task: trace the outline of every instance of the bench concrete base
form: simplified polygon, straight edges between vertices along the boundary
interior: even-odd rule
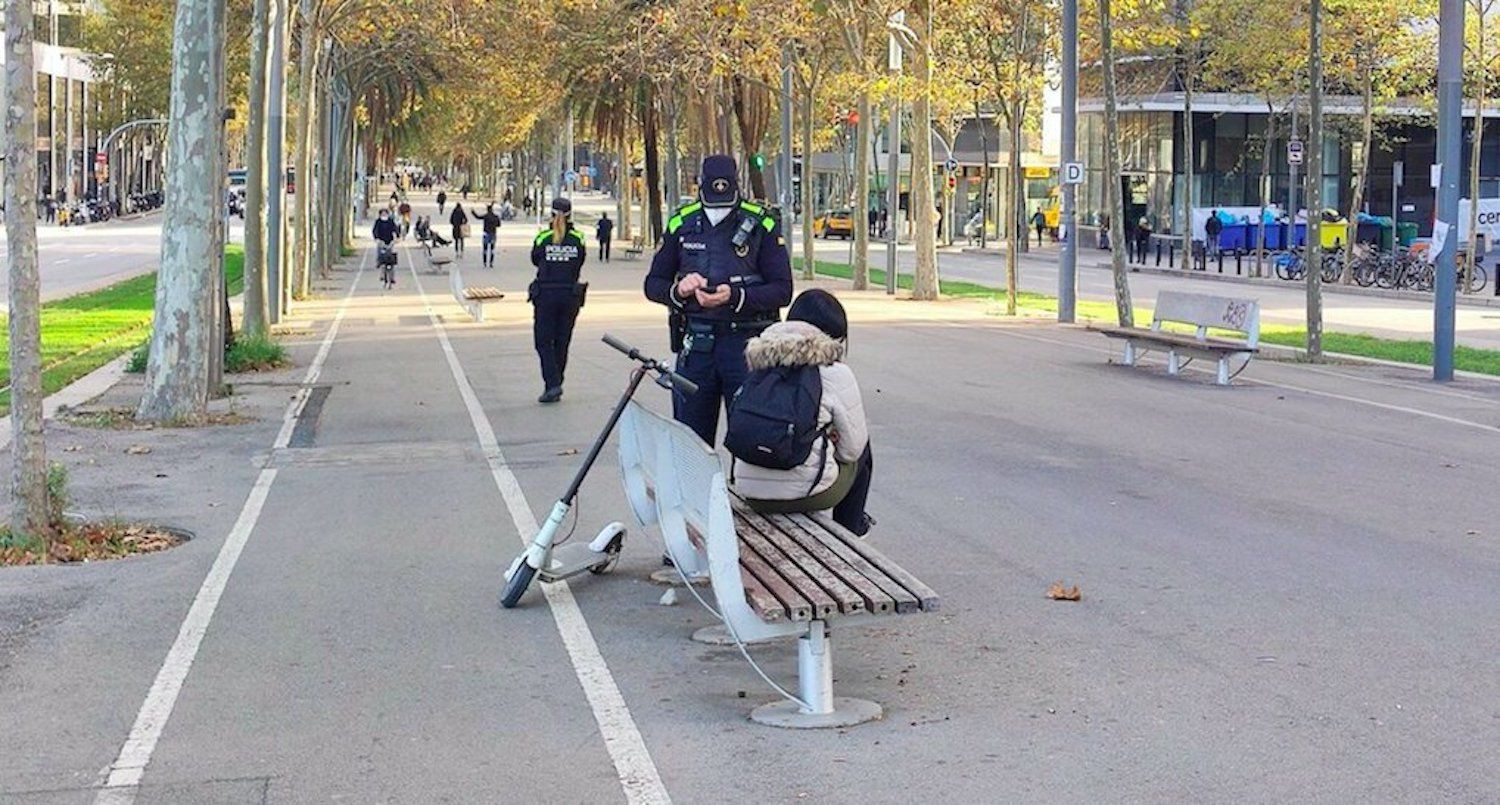
[[[672,587],[683,586],[683,576],[674,568],[662,568],[653,572],[650,576],[651,581],[659,585]],[[706,573],[689,575],[688,577],[694,586],[707,587],[710,582],[710,576]]]
[[[695,642],[715,646],[732,646],[736,645],[734,638],[723,624],[717,624],[697,629],[690,638]],[[771,642],[780,638],[774,637],[743,641],[746,646],[759,645]]]
[[[750,714],[751,720],[763,725],[791,729],[820,729],[849,727],[883,718],[883,708],[877,702],[856,698],[839,696],[834,698],[832,711],[827,713],[803,713],[795,702],[783,701],[769,703],[756,708]]]

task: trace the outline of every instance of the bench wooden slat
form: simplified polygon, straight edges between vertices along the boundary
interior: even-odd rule
[[[741,550],[740,561],[742,578],[746,575],[752,576],[761,588],[769,593],[775,601],[780,602],[780,613],[794,622],[813,620],[814,606],[754,552]],[[776,609],[761,610],[768,603],[762,598],[752,597],[747,586],[747,601],[762,619],[776,616]]]
[[[756,529],[762,538],[768,541],[808,576],[836,602],[839,613],[850,614],[867,611],[866,600],[825,562],[814,557],[806,548],[783,531],[780,525],[747,508],[738,513],[749,527]]]
[[[737,531],[741,548],[741,563],[745,563],[747,553],[755,554],[780,576],[781,580],[803,597],[811,604],[814,616],[820,620],[840,611],[839,602],[813,580],[803,568],[763,537],[760,532],[740,517],[736,517]],[[770,586],[771,579],[762,578]]]
[[[1258,352],[1258,347],[1252,347],[1245,343],[1216,338],[1207,338],[1202,341],[1189,334],[1155,331],[1143,328],[1107,327],[1091,327],[1090,329],[1113,338],[1129,338],[1156,342],[1174,346],[1193,347],[1226,352]]]
[[[466,299],[474,300],[499,299],[504,297],[504,293],[499,289],[493,286],[487,287],[472,286],[463,288],[463,293]]]
[[[907,571],[872,547],[864,540],[859,539],[831,519],[827,513],[820,512],[806,515],[903,587],[916,597],[922,611],[934,611],[939,608],[940,600],[936,592]]]
[[[915,596],[833,535],[823,536],[827,532],[806,515],[772,516],[775,521],[783,521],[793,528],[784,528],[831,567],[842,572],[846,580],[866,597],[867,605],[871,612],[882,613],[891,611],[905,613],[919,610],[919,603]],[[837,557],[831,560],[825,556]]]
[[[745,590],[747,602],[762,620],[769,622],[779,622],[787,619],[787,609],[760,581],[756,576],[742,566],[741,571],[741,579]]]
[[[778,575],[756,555],[741,552],[741,577],[745,586],[747,603],[764,621],[774,622],[789,618],[795,621],[811,620],[812,606],[790,587],[777,587],[782,596],[762,582],[749,568],[746,559],[757,568],[757,572],[769,579],[779,579]],[[701,550],[706,544],[706,540],[693,524],[684,522],[689,540]],[[656,491],[648,486],[648,495],[654,500]],[[786,599],[785,604],[781,599],[783,595]]]

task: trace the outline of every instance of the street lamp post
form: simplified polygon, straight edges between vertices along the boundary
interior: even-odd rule
[[[981,251],[987,246],[987,224],[986,205],[989,195],[989,177],[990,167],[987,138],[987,129],[981,114],[979,90],[980,84],[977,80],[971,83],[974,92],[974,105],[975,121],[980,131],[982,158],[981,181],[981,190],[978,232]]]
[[[1061,43],[1062,50],[1061,115],[1061,159],[1065,168],[1077,160],[1078,0],[1063,0]],[[1062,238],[1059,272],[1058,321],[1064,323],[1075,322],[1077,287],[1077,185],[1065,180],[1062,186],[1060,226]]]
[[[1434,238],[1438,246],[1435,269],[1433,379],[1440,382],[1452,381],[1454,376],[1456,281],[1457,219],[1461,168],[1462,72],[1465,0],[1442,0],[1439,13],[1438,110],[1438,162],[1440,170]]]
[[[899,168],[901,125],[901,104],[899,87],[903,52],[894,30],[896,26],[904,27],[905,11],[897,11],[891,15],[887,27],[892,29],[888,34],[888,66],[893,75],[892,90],[892,104],[888,132],[888,176],[889,184],[886,216],[887,232],[886,293],[893,296],[897,289],[897,255],[899,203]],[[912,165],[914,178],[916,166]]]

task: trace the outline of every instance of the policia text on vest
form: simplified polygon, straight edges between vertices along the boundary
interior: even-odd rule
[[[682,319],[683,337],[676,370],[699,385],[699,393],[690,397],[674,395],[674,415],[690,427],[709,445],[715,442],[721,404],[727,406],[747,374],[744,353],[746,342],[779,319],[781,310],[792,298],[791,268],[780,223],[759,205],[739,200],[716,225],[700,200],[680,208],[669,220],[661,248],[655,256],[645,283],[645,295]],[[685,294],[684,283],[695,289]]]

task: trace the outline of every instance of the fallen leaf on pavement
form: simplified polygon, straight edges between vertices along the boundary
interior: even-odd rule
[[[153,451],[149,446],[136,444],[126,448],[125,453],[131,455],[142,455],[151,453]]]
[[[579,450],[575,448],[570,448],[557,453],[556,455],[561,456],[568,456],[577,455],[579,452]]]
[[[1060,581],[1053,584],[1047,592],[1047,597],[1052,600],[1077,601],[1081,600],[1081,594],[1077,585],[1070,588],[1065,587]]]
[[[78,452],[83,448],[79,445],[71,445],[64,448],[64,452]]]

